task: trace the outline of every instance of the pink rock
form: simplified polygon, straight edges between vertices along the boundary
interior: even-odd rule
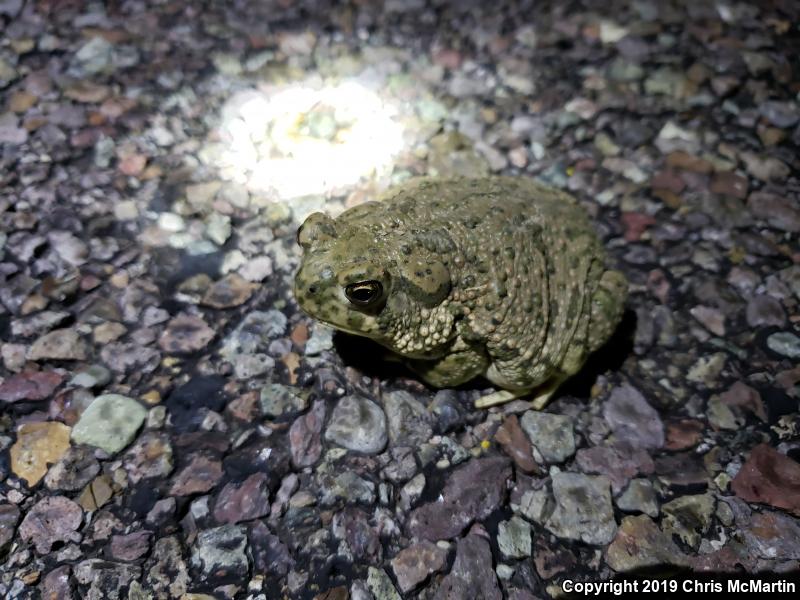
[[[737,496],[747,501],[766,504],[787,510],[800,517],[800,464],[766,444],[760,444],[753,449],[749,457],[732,482],[731,488]]]
[[[447,555],[446,550],[429,541],[422,541],[401,551],[392,559],[391,564],[401,591],[405,593],[413,589],[431,574],[444,568]]]
[[[296,419],[289,430],[290,449],[293,463],[298,467],[312,466],[319,458],[322,450],[321,441],[321,432],[325,416],[325,403],[317,400],[310,411]]]
[[[32,507],[24,519],[19,529],[19,535],[22,540],[33,542],[39,555],[49,553],[53,544],[57,542],[78,542],[82,537],[76,532],[82,522],[83,512],[80,506],[68,498],[61,496],[53,496],[45,498]]]
[[[124,174],[130,176],[137,176],[142,173],[147,163],[147,159],[144,155],[138,154],[131,154],[121,158],[118,165],[119,170]]]
[[[50,371],[45,372],[24,372],[11,377],[0,384],[0,400],[8,402],[16,402],[22,400],[42,400],[48,398],[64,379],[60,374]]]
[[[111,540],[110,547],[110,552],[112,557],[118,560],[131,561],[135,560],[148,552],[150,543],[151,532],[147,531],[139,531],[125,535],[114,535]]]
[[[239,522],[252,520],[266,515],[270,513],[269,492],[267,487],[268,479],[265,473],[255,473],[240,484],[229,483],[222,488],[216,500],[214,511],[214,518],[220,523],[234,524]]]
[[[214,488],[221,479],[223,474],[221,462],[202,455],[195,455],[191,460],[174,478],[170,493],[177,496],[183,496],[207,492]]]
[[[622,223],[625,228],[624,236],[626,241],[632,242],[640,240],[641,237],[645,230],[656,222],[652,216],[641,213],[629,212],[624,212],[621,216]]]

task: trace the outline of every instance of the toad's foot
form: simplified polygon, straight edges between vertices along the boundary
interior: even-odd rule
[[[505,390],[499,390],[499,391],[488,394],[477,399],[473,405],[477,408],[487,408],[505,403],[518,398],[526,394],[526,391],[513,392]]]
[[[532,390],[520,390],[516,391],[502,390],[497,391],[477,399],[474,404],[476,408],[487,408],[506,403],[519,398],[532,394],[533,396],[530,401],[532,410],[540,410],[544,408],[563,382],[565,378],[559,377],[555,377],[543,385]]]

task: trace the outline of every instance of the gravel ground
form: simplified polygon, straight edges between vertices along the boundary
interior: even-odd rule
[[[800,4],[788,0],[753,3],[691,1],[579,2],[272,1],[250,2],[0,0],[0,350],[0,596],[7,598],[116,598],[525,599],[557,596],[565,579],[596,581],[643,569],[795,574],[800,566],[800,246],[800,61]],[[574,193],[592,214],[614,261],[631,281],[630,309],[614,340],[542,413],[519,401],[484,412],[471,407],[486,385],[436,392],[404,372],[374,360],[365,342],[334,335],[299,312],[290,288],[300,253],[293,236],[298,222],[315,209],[336,213],[416,174],[527,174]]]

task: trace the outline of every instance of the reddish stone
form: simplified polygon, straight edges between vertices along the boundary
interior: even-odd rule
[[[659,300],[662,304],[666,304],[671,287],[670,281],[662,270],[658,269],[654,269],[648,273],[647,287],[651,294]]]
[[[649,226],[653,225],[656,221],[652,216],[641,213],[631,212],[623,212],[621,216],[621,220],[625,230],[624,236],[626,241],[632,242],[640,240],[641,236]]]
[[[236,418],[245,421],[251,421],[255,419],[259,416],[259,393],[254,391],[248,392],[236,398],[227,405],[226,410]]]
[[[463,56],[459,51],[452,49],[439,49],[441,50],[434,51],[432,56],[433,62],[448,69],[455,70],[461,66],[463,60]]]
[[[541,539],[537,539],[534,550],[534,563],[537,571],[542,579],[549,579],[560,573],[572,569],[576,563],[575,555],[568,549],[564,548],[553,548]]]
[[[82,523],[83,513],[79,505],[68,498],[61,496],[50,496],[43,499],[30,509],[19,527],[18,534],[23,541],[31,541],[40,555],[49,553],[53,544],[57,542],[78,542],[82,538],[76,531]]]
[[[766,409],[758,391],[747,385],[742,382],[736,382],[730,389],[720,395],[720,400],[729,406],[742,408],[757,416],[761,421],[766,422],[767,418]]]
[[[749,502],[763,503],[790,511],[800,517],[800,464],[765,444],[760,444],[753,449],[748,459],[731,483],[731,488],[737,496]]]
[[[38,401],[48,398],[62,382],[63,377],[57,373],[49,371],[47,372],[24,372],[11,377],[0,384],[0,400],[8,402],[16,402],[22,400]]]
[[[137,176],[143,171],[147,163],[147,158],[140,154],[131,154],[121,158],[118,165],[119,170],[124,174],[130,176]]]
[[[207,492],[215,487],[222,477],[223,473],[220,461],[211,459],[202,455],[195,455],[189,463],[174,477],[170,494],[178,496],[183,496]]]
[[[714,193],[733,197],[744,200],[747,196],[748,190],[748,182],[747,178],[731,172],[723,172],[715,175],[711,181],[710,190]]]
[[[670,169],[665,169],[655,174],[651,181],[651,187],[655,189],[665,189],[670,191],[675,194],[679,194],[685,189],[686,185],[685,181],[674,171]]]
[[[399,552],[390,562],[401,591],[406,593],[413,589],[427,578],[431,573],[439,571],[444,568],[447,557],[447,550],[443,549],[429,541],[425,540],[413,545]]]
[[[712,172],[714,166],[710,162],[704,159],[693,156],[683,151],[677,151],[669,154],[666,159],[666,164],[670,167],[687,170],[695,173],[708,174]]]
[[[675,421],[670,421],[666,423],[666,438],[665,449],[673,451],[685,450],[696,446],[701,440],[705,426],[701,421],[693,419],[682,419]]]
[[[748,548],[740,543],[734,541],[727,544],[718,550],[714,552],[691,557],[690,560],[691,569],[700,572],[707,572],[724,573],[739,572],[743,567],[747,572],[751,572],[756,568],[757,560],[751,556]]]
[[[111,540],[110,547],[110,553],[112,557],[118,560],[129,561],[135,560],[146,554],[149,550],[151,533],[150,531],[143,530],[125,535],[114,535]]]
[[[289,431],[290,449],[293,463],[300,468],[313,465],[319,458],[322,452],[321,439],[321,433],[326,411],[324,401],[317,401],[307,413],[297,418],[292,425]]]
[[[791,389],[800,381],[800,364],[792,369],[782,371],[776,374],[775,381],[788,392]]]
[[[214,518],[220,523],[234,524],[239,522],[252,520],[269,514],[270,510],[268,483],[268,476],[264,473],[255,473],[240,484],[230,483],[223,487],[217,498],[214,510]]]
[[[576,465],[585,473],[606,475],[611,483],[612,491],[616,494],[622,491],[631,478],[639,474],[648,475],[654,471],[654,462],[646,450],[628,447],[625,443],[615,446],[596,446],[589,448],[581,448],[576,455]]]
[[[293,328],[291,335],[291,339],[293,343],[297,348],[302,349],[305,345],[308,339],[309,335],[308,326],[304,323],[300,323]]]
[[[539,467],[532,455],[532,450],[530,440],[527,435],[523,432],[520,426],[516,415],[509,415],[495,433],[495,439],[502,447],[505,452],[512,458],[519,469],[526,473],[533,473],[538,474],[540,471]]]

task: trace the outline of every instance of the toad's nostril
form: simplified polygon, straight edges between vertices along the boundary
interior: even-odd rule
[[[311,294],[315,294],[317,290],[316,286],[313,285],[308,287],[308,292]]]

